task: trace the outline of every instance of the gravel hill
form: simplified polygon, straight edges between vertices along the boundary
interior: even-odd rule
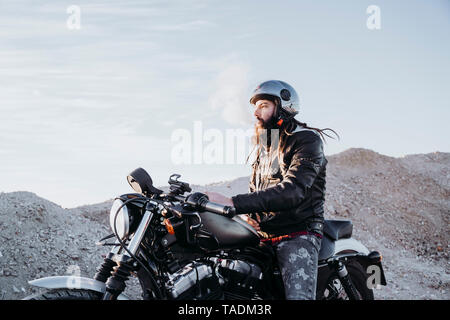
[[[449,241],[450,197],[450,153],[439,152],[413,155],[397,158],[386,156],[367,149],[353,148],[328,157],[326,202],[325,207],[327,219],[351,219],[354,224],[354,237],[364,243],[369,249],[382,251],[388,285],[374,292],[377,299],[450,299]],[[0,193],[0,299],[20,299],[37,291],[27,284],[28,280],[47,276],[79,273],[83,276],[91,277],[109,249],[94,245],[97,240],[110,233],[108,219],[111,200],[97,204],[67,209],[29,192]],[[217,191],[229,196],[248,191],[248,176],[229,181],[220,182],[203,186],[191,186],[196,191]],[[136,279],[131,279],[126,294],[133,298],[140,298]]]

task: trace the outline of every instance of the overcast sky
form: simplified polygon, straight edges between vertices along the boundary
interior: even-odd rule
[[[247,129],[252,127],[249,93],[259,81],[274,79],[284,80],[296,88],[301,100],[300,120],[319,128],[331,127],[339,133],[341,140],[327,139],[325,154],[331,155],[353,147],[363,147],[391,156],[440,151],[449,152],[450,87],[450,2],[446,0],[422,1],[209,1],[204,0],[176,1],[77,1],[0,1],[0,191],[30,191],[66,207],[99,202],[130,191],[125,176],[136,167],[142,166],[150,173],[156,185],[166,185],[170,173],[180,173],[185,181],[202,184],[249,175],[250,167],[244,164],[174,164],[171,155],[174,145],[172,134],[181,128],[194,135],[195,121],[200,121],[203,130],[216,129],[225,134],[227,129]],[[371,15],[366,10],[372,4],[380,9],[380,29],[370,30],[366,22]],[[80,29],[73,29],[73,11],[67,11],[72,4],[80,9]]]

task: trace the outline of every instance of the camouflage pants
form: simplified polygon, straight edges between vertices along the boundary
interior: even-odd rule
[[[275,247],[278,261],[285,289],[286,300],[314,300],[316,292],[318,261],[318,254],[321,244],[321,239],[313,235],[301,235],[295,238],[280,242]]]

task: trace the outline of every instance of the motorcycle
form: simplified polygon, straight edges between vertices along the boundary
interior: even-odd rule
[[[154,187],[150,175],[141,167],[127,175],[127,181],[136,193],[123,194],[115,199],[110,210],[110,225],[114,233],[100,240],[100,245],[113,245],[93,278],[66,276],[48,277],[29,281],[29,285],[45,288],[45,292],[26,297],[25,300],[129,300],[123,293],[130,275],[138,278],[144,300],[217,300],[221,299],[232,300],[285,300],[283,282],[274,251],[271,245],[261,240],[259,233],[236,214],[234,208],[209,201],[207,195],[197,192],[192,193],[188,183],[178,180],[181,176],[175,173],[169,177],[169,192],[165,193]],[[376,251],[371,252],[360,242],[351,238],[353,226],[350,220],[325,220],[322,243],[319,256],[316,298],[326,300],[374,300],[372,279],[379,279],[375,285],[386,285],[380,253]],[[107,243],[106,239],[115,238],[115,243]],[[371,276],[369,269],[378,273]]]

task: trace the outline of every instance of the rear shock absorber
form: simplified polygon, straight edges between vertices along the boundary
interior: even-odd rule
[[[352,282],[347,269],[344,264],[340,261],[336,260],[332,262],[333,266],[337,272],[337,274],[341,282],[341,283],[345,290],[350,300],[359,300],[361,299],[355,287]]]

